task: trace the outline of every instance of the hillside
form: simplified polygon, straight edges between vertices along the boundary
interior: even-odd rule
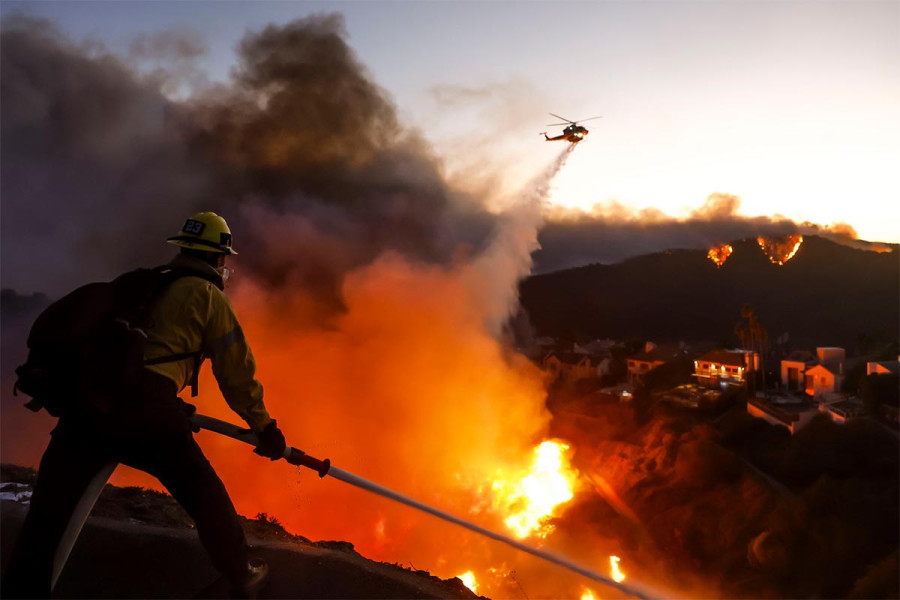
[[[730,345],[737,341],[732,331],[744,303],[753,305],[773,339],[788,332],[791,342],[799,346],[832,345],[855,349],[861,336],[895,339],[900,326],[900,252],[879,253],[850,248],[819,237],[808,236],[792,259],[782,266],[771,263],[752,238],[733,242],[734,252],[720,268],[707,258],[705,250],[676,250],[641,256],[613,265],[593,265],[530,277],[520,284],[521,302],[538,334],[571,339],[583,337],[640,338],[659,340],[710,340]]]
[[[107,485],[85,526],[54,592],[57,598],[152,598],[227,597],[227,586],[219,581],[184,510],[167,494],[132,487],[124,488]],[[399,565],[372,561],[355,552],[351,543],[334,541],[313,542],[301,536],[288,533],[275,518],[260,513],[255,519],[241,519],[253,553],[270,564],[270,578],[259,597],[267,598],[478,598],[457,578],[442,580],[423,570],[412,570]],[[0,519],[2,563],[4,569],[25,515],[35,471],[4,463],[0,468]]]

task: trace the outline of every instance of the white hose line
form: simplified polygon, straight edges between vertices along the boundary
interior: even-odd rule
[[[661,597],[659,593],[652,592],[643,586],[632,584],[623,584],[554,553],[533,548],[519,541],[480,526],[407,497],[399,493],[331,465],[328,461],[320,461],[312,459],[315,463],[325,463],[325,468],[320,470],[319,466],[312,466],[295,461],[298,456],[307,456],[301,451],[288,446],[285,451],[284,456],[291,464],[307,466],[319,472],[320,476],[329,475],[341,481],[401,503],[500,542],[569,570],[590,579],[621,591],[631,596],[643,599]],[[215,432],[255,446],[257,442],[256,435],[250,431],[224,421],[195,413],[191,421],[201,428]]]
[[[116,461],[103,466],[89,483],[72,513],[66,528],[54,554],[51,582],[51,590],[54,588],[87,519],[91,511],[107,482],[118,465]]]
[[[634,585],[619,583],[609,577],[605,576],[563,557],[551,552],[534,548],[507,536],[495,532],[417,501],[360,477],[336,467],[331,466],[327,474],[335,478],[355,486],[401,503],[505,544],[574,572],[590,579],[619,590],[631,596],[643,599],[654,597],[648,591]]]

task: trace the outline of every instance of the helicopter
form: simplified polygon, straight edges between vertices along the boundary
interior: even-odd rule
[[[557,141],[562,140],[574,143],[581,142],[589,132],[586,128],[578,124],[580,121],[584,121],[602,118],[601,116],[593,117],[587,119],[583,119],[579,121],[573,121],[552,113],[548,113],[553,116],[564,121],[564,123],[557,123],[547,125],[549,126],[556,126],[567,125],[561,135],[553,137],[549,137],[545,131],[541,134],[545,136],[545,141]]]

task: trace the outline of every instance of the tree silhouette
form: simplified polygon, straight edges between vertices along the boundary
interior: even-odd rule
[[[753,351],[758,351],[760,363],[761,379],[762,390],[766,390],[765,367],[765,351],[769,341],[769,337],[767,329],[763,326],[759,316],[750,304],[745,304],[741,309],[740,313],[741,317],[734,327],[734,331],[740,340],[743,348]]]

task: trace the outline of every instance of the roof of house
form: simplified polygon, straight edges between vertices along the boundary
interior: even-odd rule
[[[615,346],[616,342],[610,339],[598,339],[585,344],[574,344],[573,350],[583,354],[596,355],[608,355],[611,348]]]
[[[634,354],[627,357],[630,360],[645,362],[655,362],[664,363],[684,353],[678,345],[668,344],[667,345],[657,346],[650,350],[649,352],[645,351]]]
[[[846,418],[860,416],[864,414],[865,410],[861,402],[852,400],[844,400],[827,406],[827,410]]]
[[[817,362],[818,359],[816,355],[809,351],[805,350],[794,350],[783,360],[791,362],[800,362],[805,363],[808,365]]]
[[[806,371],[806,375],[814,375],[823,371],[833,375],[839,374],[840,370],[838,363],[831,364],[825,363],[827,364],[819,364],[812,367]]]
[[[579,365],[586,361],[590,363],[590,356],[569,351],[553,351],[546,355],[544,361],[546,361],[553,357],[555,357],[562,363],[570,365]]]
[[[737,366],[741,367],[745,365],[745,361],[744,357],[745,351],[733,351],[718,349],[706,353],[695,360],[700,361],[733,366]]]
[[[778,419],[788,425],[799,420],[801,414],[816,411],[818,409],[808,404],[808,403],[796,401],[788,402],[780,402],[786,398],[774,398],[770,399],[755,397],[750,397],[747,401],[748,405],[752,405]]]
[[[867,365],[876,364],[893,374],[900,374],[900,361],[880,361],[878,362],[868,362]]]

